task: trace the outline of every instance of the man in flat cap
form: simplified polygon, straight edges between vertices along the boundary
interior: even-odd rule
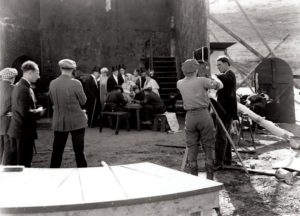
[[[214,154],[215,132],[213,121],[208,109],[210,100],[208,96],[207,89],[221,89],[223,86],[222,82],[216,78],[212,79],[203,77],[197,77],[199,63],[194,59],[187,59],[182,65],[182,70],[185,76],[185,77],[177,82],[177,86],[182,96],[184,108],[187,111],[185,124],[186,142],[188,152],[187,157],[187,161],[185,171],[194,175],[198,175],[197,155],[198,155],[200,141],[202,145],[205,153],[205,161],[207,176],[207,178],[213,180],[213,164]]]
[[[21,68],[23,72],[23,76],[15,87],[12,93],[12,117],[11,122],[8,133],[11,138],[12,145],[17,145],[17,165],[23,165],[26,167],[31,167],[31,164],[33,156],[33,149],[35,145],[35,139],[37,139],[36,119],[40,117],[44,114],[44,110],[36,109],[36,100],[31,85],[37,81],[40,78],[38,65],[32,61],[27,61],[22,64]]]
[[[16,165],[17,163],[16,151],[17,152],[16,146],[12,146],[8,135],[8,131],[11,119],[12,114],[11,111],[12,106],[11,101],[11,96],[14,86],[13,84],[18,73],[16,69],[14,68],[6,68],[0,71],[0,77],[3,77],[0,81],[0,164],[3,165]]]
[[[72,72],[76,69],[76,65],[75,61],[68,59],[63,59],[58,62],[61,71],[61,75],[50,83],[50,96],[53,106],[54,111],[53,113],[52,128],[54,131],[54,135],[53,148],[50,167],[53,168],[59,168],[61,165],[63,153],[69,133],[71,133],[73,146],[77,167],[87,167],[87,164],[84,153],[84,145],[85,127],[87,127],[87,120],[85,112],[81,107],[85,104],[87,99],[80,81],[72,78]]]

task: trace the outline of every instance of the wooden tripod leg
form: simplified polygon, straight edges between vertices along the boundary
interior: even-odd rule
[[[233,147],[235,152],[238,157],[238,158],[241,163],[244,170],[248,175],[249,173],[241,158],[240,154],[239,154],[235,145],[229,134],[224,125],[218,114],[215,109],[212,103],[210,102],[211,107],[217,118],[217,119],[219,122],[227,137],[229,142],[230,142],[231,146]],[[227,143],[226,141],[225,148],[226,149],[227,147]]]
[[[185,165],[186,167],[188,152],[188,146],[187,148],[186,146],[184,155],[181,166],[181,171],[184,171]]]

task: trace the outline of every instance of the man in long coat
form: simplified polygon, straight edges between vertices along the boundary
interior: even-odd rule
[[[109,77],[107,81],[107,91],[108,93],[114,90],[114,86],[119,85],[118,72],[119,74],[117,67],[112,67],[112,73]]]
[[[221,74],[216,75],[220,79],[224,86],[224,88],[217,91],[217,101],[221,104],[223,108],[226,113],[225,119],[224,117],[223,123],[227,130],[230,130],[231,125],[235,126],[238,122],[237,108],[236,89],[236,78],[234,73],[230,69],[230,64],[229,59],[225,56],[220,56],[217,60],[217,66]],[[217,124],[217,130],[215,147],[216,167],[217,168],[221,167],[223,164],[227,165],[231,165],[232,159],[231,146],[227,139],[226,134],[218,122]]]
[[[85,108],[87,112],[88,120],[88,126],[91,127],[98,125],[98,121],[100,108],[100,94],[99,90],[98,79],[100,76],[100,67],[96,66],[92,69],[92,73],[84,83],[83,85],[85,94],[86,94],[87,100],[86,105],[85,103]]]
[[[72,72],[76,69],[76,65],[75,61],[68,59],[59,60],[59,66],[62,74],[50,83],[50,97],[53,104],[54,111],[53,115],[52,126],[54,133],[53,149],[50,167],[53,168],[60,168],[63,154],[69,132],[72,136],[73,150],[74,150],[77,167],[87,167],[87,164],[84,153],[84,142],[85,128],[87,125],[87,120],[85,112],[81,108],[86,102],[86,96],[83,90],[82,84],[77,80],[72,78]]]
[[[2,78],[2,80],[0,80],[0,164],[5,165],[16,165],[17,163],[17,157],[16,153],[17,151],[16,146],[12,146],[8,135],[8,131],[11,119],[12,114],[11,111],[11,96],[14,86],[13,84],[16,77],[18,73],[16,69],[12,68],[6,68],[0,71],[0,75]]]
[[[36,119],[41,116],[44,112],[36,108],[36,100],[31,85],[37,81],[40,78],[38,65],[32,61],[27,61],[22,64],[21,68],[23,72],[23,76],[15,87],[12,93],[12,117],[11,122],[8,133],[11,138],[12,145],[17,146],[17,165],[23,165],[26,167],[31,167],[31,164],[33,156],[33,149],[35,145],[35,139],[37,139],[36,123]]]

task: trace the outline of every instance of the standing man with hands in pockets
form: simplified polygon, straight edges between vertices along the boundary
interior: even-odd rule
[[[84,153],[84,145],[85,127],[87,127],[87,120],[85,112],[81,108],[86,102],[87,98],[83,90],[82,84],[77,80],[72,78],[72,73],[76,68],[76,62],[69,59],[63,59],[58,62],[61,71],[61,75],[50,83],[50,97],[53,104],[54,114],[53,112],[52,128],[54,132],[53,150],[52,154],[50,168],[60,168],[63,154],[69,132],[72,136],[73,150],[74,150],[77,167],[87,167],[87,164]]]
[[[222,82],[216,78],[212,79],[203,77],[197,77],[199,67],[199,63],[194,59],[187,59],[182,65],[182,70],[185,76],[185,77],[177,82],[177,86],[182,96],[184,109],[187,111],[185,121],[186,144],[188,152],[187,157],[187,161],[185,171],[194,175],[198,175],[197,155],[198,156],[200,141],[203,146],[203,149],[205,153],[205,163],[207,175],[207,178],[213,180],[213,175],[214,169],[213,165],[214,157],[215,131],[213,121],[208,109],[210,101],[208,94],[208,89],[215,89],[217,90],[223,88]]]

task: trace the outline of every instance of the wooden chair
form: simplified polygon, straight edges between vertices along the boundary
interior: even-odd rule
[[[120,121],[123,119],[127,120],[126,121],[126,127],[127,131],[130,131],[130,124],[129,120],[130,114],[129,112],[121,111],[114,111],[113,107],[111,104],[107,103],[105,103],[102,109],[101,114],[101,118],[99,126],[99,132],[102,132],[103,124],[103,120],[105,115],[108,116],[111,128],[112,126],[112,118],[115,117],[116,119],[115,134],[118,135],[119,131]]]
[[[160,129],[161,132],[165,132],[170,129],[169,128],[169,127],[166,116],[162,114],[158,114],[154,115],[153,125],[152,126],[152,130],[157,131]]]

